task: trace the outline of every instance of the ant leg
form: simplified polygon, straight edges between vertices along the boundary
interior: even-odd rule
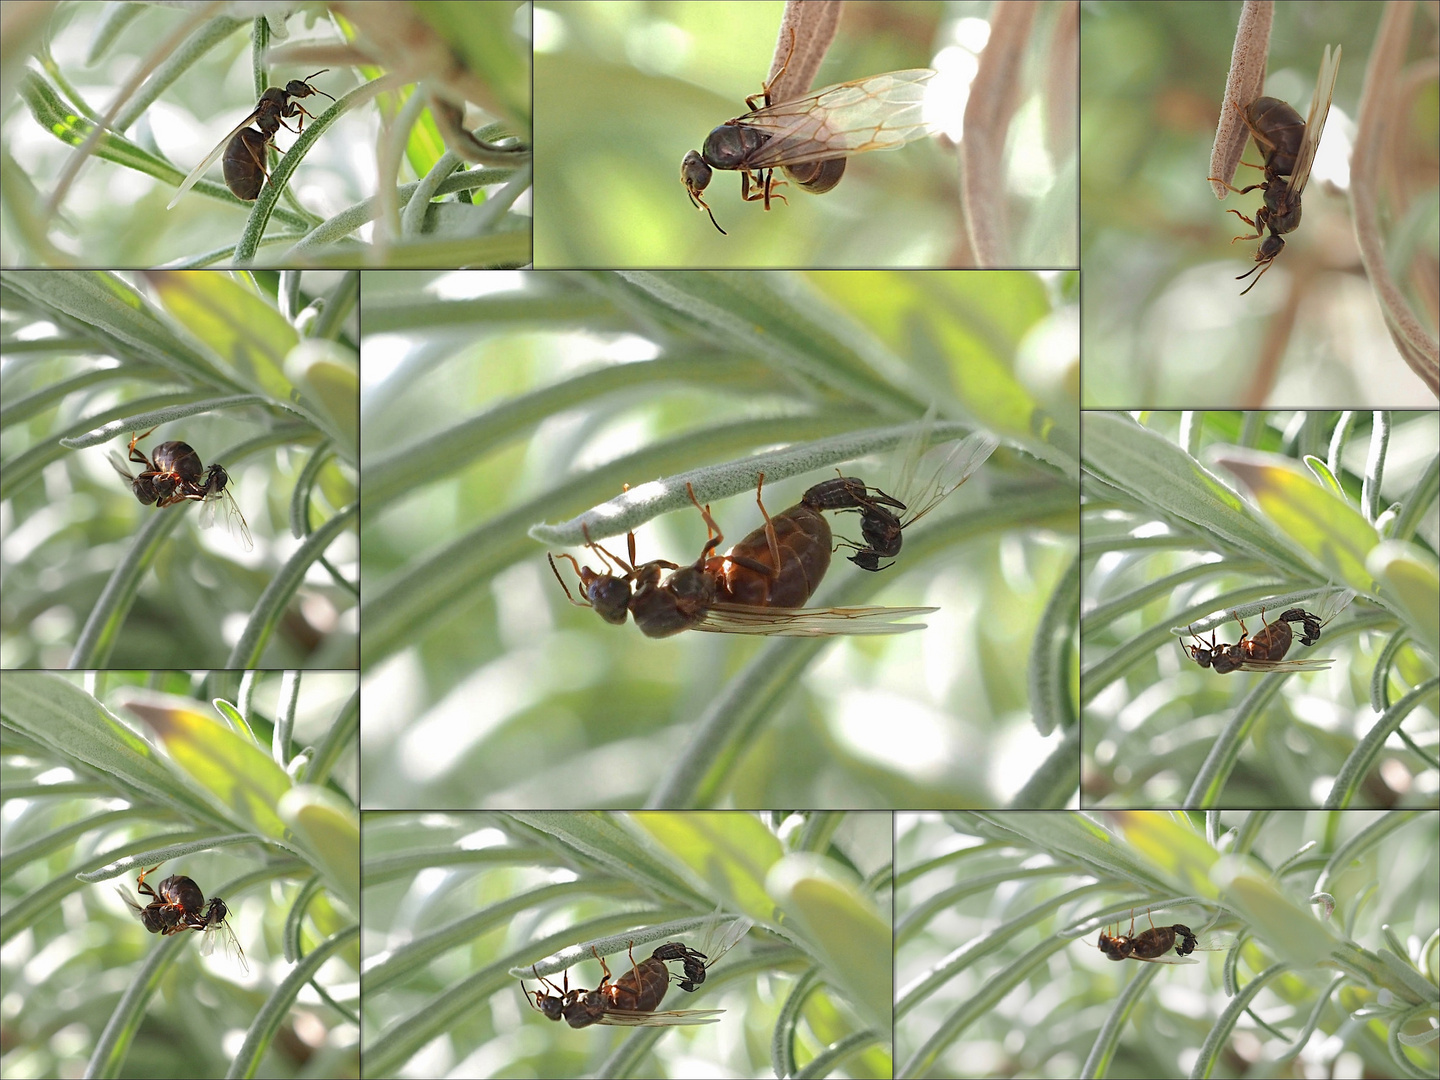
[[[1133,937],[1134,933],[1134,909],[1132,906],[1132,916],[1130,928],[1129,932],[1127,936]]]
[[[790,36],[790,44],[786,59],[781,68],[772,79],[765,82],[761,94],[748,96],[746,100],[747,106],[752,112],[756,110],[755,101],[764,99],[764,107],[768,108],[772,104],[771,97],[772,88],[784,74],[793,55],[796,42],[795,32],[792,26]]]
[[[633,530],[627,531],[627,542],[630,565],[633,568],[636,564],[636,555],[635,536]],[[622,494],[628,491],[628,483],[622,485]]]
[[[136,449],[136,443],[152,434],[157,427],[153,427],[146,432],[138,435],[132,435],[128,449],[129,461],[143,464],[152,471],[158,471],[144,454]]]
[[[155,893],[152,887],[146,884],[144,880],[145,876],[158,870],[163,863],[153,867],[142,871],[137,880],[137,891],[142,895],[147,895],[154,898],[159,903],[160,897]]]
[[[1244,188],[1236,188],[1232,185],[1217,177],[1207,177],[1208,180],[1219,183],[1231,192],[1238,194],[1244,194],[1257,189],[1268,190],[1268,183],[1261,183],[1248,186]],[[1263,166],[1250,166],[1253,167],[1263,168]],[[1242,162],[1241,164],[1250,164]]]
[[[788,204],[788,198],[773,189],[788,183],[782,180],[778,181],[774,179],[774,169],[772,168],[765,172],[764,184],[765,210],[770,210],[770,201],[772,197]]]
[[[693,490],[693,486],[687,481],[687,492],[693,504],[701,514],[707,525],[707,542],[701,553],[700,561],[704,560],[714,548],[723,542],[723,535],[710,513],[708,505],[702,507]]]
[[[757,503],[765,523],[765,531],[774,569],[772,575],[778,579],[781,564],[777,534],[771,518],[763,505],[761,498],[764,474],[760,471],[757,482]]]
[[[1153,921],[1153,917],[1151,917],[1150,909],[1147,906],[1147,916],[1150,920],[1151,929],[1154,930],[1155,928]]]
[[[268,182],[270,176],[267,165],[266,155],[263,148],[257,152],[249,142],[245,142],[244,145],[252,160],[252,162],[262,173]],[[273,146],[273,138],[267,141]]]
[[[774,181],[773,176],[773,169],[769,170],[761,170],[762,176],[754,176],[750,170],[741,170],[742,182],[742,200],[747,201],[765,201],[765,209],[769,209],[769,198],[777,198],[788,203],[788,199],[778,193],[774,192],[774,188],[784,185],[786,181]],[[752,182],[757,190],[751,191]]]
[[[590,604],[575,600],[565,584],[555,563],[554,555],[547,554],[551,568],[570,602],[576,606],[592,607]],[[561,553],[560,557],[570,560],[583,584],[584,579],[578,561],[572,556],[566,553]]]
[[[588,532],[588,525],[582,524],[582,532],[586,541],[586,546],[592,549],[606,564],[606,570],[609,571],[612,563],[618,566],[626,571],[626,576],[632,576],[635,572],[634,561],[634,544],[633,533],[629,534],[630,551],[632,563],[628,565],[591,539]]]
[[[1226,211],[1235,214],[1255,231],[1254,235],[1243,236],[1239,236],[1232,239],[1231,243],[1242,240],[1251,240],[1263,238],[1263,230],[1262,226],[1239,211],[1232,208]]]
[[[592,946],[592,953],[600,964],[602,968],[603,976],[601,983],[595,988],[597,993],[607,984],[611,981],[611,974],[604,958],[600,956],[594,946]]]

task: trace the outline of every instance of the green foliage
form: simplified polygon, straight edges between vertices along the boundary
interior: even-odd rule
[[[323,559],[341,533],[353,528],[358,506],[358,357],[342,331],[354,318],[354,284],[342,277],[328,296],[303,297],[297,280],[287,280],[283,306],[273,274],[243,281],[219,272],[152,273],[145,289],[104,271],[11,271],[0,282],[6,312],[40,333],[14,352],[0,427],[6,440],[0,494],[7,502],[5,640],[6,666],[243,666],[282,661],[298,666],[341,667],[354,662],[354,630],[310,628],[295,617],[303,599],[321,603],[335,624],[357,601],[356,586]],[[164,440],[188,441],[207,464],[223,463],[258,547],[251,559],[239,529],[223,508],[216,517],[225,527],[196,532],[197,512],[189,501],[163,508],[142,505],[106,459],[102,445],[124,457],[130,436],[172,423],[140,446],[142,452]],[[282,538],[287,520],[298,547]]]
[[[1338,1039],[1375,1076],[1433,1076],[1436,1044],[1422,1035],[1436,1012],[1439,820],[1433,813],[1210,812],[1207,816],[1128,810],[1099,819],[1077,814],[1003,812],[900,817],[897,832],[897,1076],[1237,1076],[1234,1039],[1263,1039],[1273,1076],[1303,1076],[1317,1045]],[[1132,909],[1135,934],[1179,923],[1197,935],[1194,964],[1112,960],[1097,949],[1098,934],[1129,935]],[[1038,1008],[1050,1022],[1033,1023]]]
[[[1086,485],[1082,526],[1087,564],[1082,685],[1085,755],[1092,768],[1085,798],[1090,804],[1289,805],[1414,801],[1434,806],[1435,753],[1405,733],[1402,722],[1434,708],[1440,591],[1436,552],[1440,521],[1436,500],[1435,414],[1376,414],[1368,428],[1336,414],[1228,413],[1127,415],[1088,412],[1084,414]],[[1239,640],[1230,620],[1270,617],[1292,605],[1315,607],[1347,587],[1360,597],[1323,630],[1323,642],[1308,650],[1294,640],[1284,661],[1334,659],[1327,671],[1217,672],[1194,664],[1185,649],[1214,627],[1222,644]],[[1367,516],[1359,491],[1374,489]],[[1386,742],[1398,732],[1405,748]]]
[[[357,681],[353,675],[189,677],[178,673],[91,675],[82,690],[78,676],[6,671],[0,678],[4,757],[4,985],[16,1004],[6,1066],[37,1075],[223,1075],[353,1075],[358,1067],[348,1030],[359,1020],[353,1006],[333,999],[334,969],[322,980],[318,968],[331,958],[349,967],[352,988],[358,977],[359,817],[355,806]],[[213,961],[200,958],[200,933],[151,937],[112,893],[112,885],[136,900],[134,877],[159,863],[150,885],[173,873],[191,877],[208,897],[223,897],[249,968],[219,948]],[[306,1063],[295,1060],[279,1029],[303,1006],[309,1021],[330,1029]],[[225,1036],[239,1027],[248,1032],[240,1047],[227,1045]],[[270,711],[277,680],[287,684],[278,709]],[[75,1034],[61,1043],[49,1036],[62,1028]],[[124,723],[112,708],[145,721]]]
[[[367,923],[385,950],[366,964],[365,1076],[395,1076],[416,1068],[445,1073],[484,1051],[486,1073],[543,1076],[682,1076],[690,1059],[698,1056],[734,1075],[798,1075],[797,1066],[860,1077],[890,1076],[890,929],[891,817],[884,813],[755,816],[736,812],[611,814],[562,812],[422,814],[366,814],[364,876]],[[523,995],[543,976],[588,990],[602,978],[590,948],[606,958],[616,979],[661,943],[677,939],[706,952],[706,938],[740,916],[756,924],[734,949],[716,958],[695,994],[670,987],[661,1010],[724,1009],[717,1025],[635,1028],[595,1026],[577,1030],[543,1016]]]

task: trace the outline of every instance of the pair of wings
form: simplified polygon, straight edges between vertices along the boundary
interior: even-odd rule
[[[176,932],[190,930],[202,933],[200,952],[203,957],[213,954],[216,938],[224,938],[227,955],[238,962],[244,972],[248,975],[249,969],[242,949],[232,929],[226,920],[217,920],[202,926],[187,922],[177,927]],[[116,891],[137,919],[143,920],[143,908],[122,889],[117,886]]]
[[[1169,955],[1164,957],[1148,958],[1131,955],[1125,958],[1146,962],[1175,965],[1190,964],[1196,964],[1200,962],[1190,956]],[[1224,947],[1198,946],[1193,951],[1223,951]]]
[[[1259,672],[1290,671],[1306,671],[1327,670],[1334,662],[1334,658],[1315,658],[1306,660],[1280,660],[1276,661],[1260,660],[1248,660],[1241,664],[1236,670]]]
[[[719,1017],[725,1010],[714,1009],[706,1010],[680,1010],[645,1012],[637,1012],[611,1009],[595,1022],[600,1025],[635,1027],[685,1026],[719,1022]]]
[[[769,140],[746,160],[749,168],[759,169],[818,162],[874,150],[894,149],[931,132],[935,126],[924,119],[925,84],[937,73],[930,69],[909,69],[864,78],[828,87],[808,96],[767,106],[727,122],[732,125],[754,128],[769,135]]]
[[[943,444],[927,452],[930,414],[917,426],[916,435],[906,448],[893,495],[908,507],[901,517],[902,528],[911,525],[927,514],[968,480],[999,446],[999,440],[989,432],[977,431],[948,447]],[[917,474],[928,478],[917,480]]]
[[[1327,670],[1334,662],[1334,658],[1313,658],[1304,660],[1247,660],[1235,670],[1262,672]],[[1319,619],[1322,627],[1328,624],[1355,599],[1358,593],[1351,589],[1337,589],[1318,594]],[[1188,633],[1194,637],[1195,632],[1192,627],[1171,629],[1178,636]],[[1212,627],[1205,625],[1211,620],[1204,620],[1201,624],[1201,634]],[[1338,63],[1338,50],[1334,60]],[[1186,648],[1182,640],[1182,649]],[[1272,608],[1284,605],[1273,605]]]
[[[225,502],[227,527],[232,535],[240,540],[247,552],[253,550],[253,539],[243,516],[229,491],[223,489],[198,500],[202,503],[198,521],[200,528],[205,529],[213,527],[216,519],[216,507],[218,503]],[[113,468],[127,481],[133,483],[135,475],[130,472],[126,460],[112,450],[108,456]]]
[[[1288,183],[1290,192],[1298,197],[1306,186],[1330,107],[1341,55],[1341,46],[1336,46],[1333,55],[1327,44],[1317,76],[1316,90],[1310,104],[1300,147],[1296,157],[1296,163]]]
[[[876,606],[845,608],[779,608],[719,603],[710,608],[703,621],[691,628],[708,632],[775,636],[818,637],[842,635],[875,635],[903,633],[926,628],[925,623],[900,623],[895,620],[938,611],[937,607],[886,607]]]
[[[610,1009],[596,1023],[603,1025],[637,1027],[660,1026],[681,1026],[716,1023],[725,1010],[719,1009],[650,1011],[644,1012]],[[721,929],[719,909],[703,926],[701,955],[707,957],[706,968],[711,967],[743,938],[755,924],[751,919],[743,917],[732,920]],[[583,950],[577,948],[577,955],[583,955]]]

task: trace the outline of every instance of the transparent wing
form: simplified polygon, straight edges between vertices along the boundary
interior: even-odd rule
[[[219,928],[224,937],[227,955],[237,962],[244,973],[248,974],[249,968],[245,956],[236,936],[227,923],[222,923]]]
[[[137,919],[143,919],[143,908],[125,891],[117,886],[116,891],[121,897]]]
[[[1327,624],[1350,605],[1358,594],[1354,589],[1343,589],[1327,595],[1319,603],[1321,625]]]
[[[114,469],[128,482],[133,483],[135,476],[129,471],[129,463],[115,451],[110,451],[107,456],[109,461]]]
[[[216,940],[223,940],[226,955],[237,962],[245,973],[249,972],[248,964],[237,938],[227,921],[221,920],[202,927],[193,927],[202,931],[202,941],[199,950],[202,956],[209,956],[214,952]]]
[[[226,505],[227,526],[232,536],[240,540],[246,552],[253,550],[253,540],[247,524],[234,499],[227,489],[221,493]]]
[[[172,209],[205,172],[222,154],[232,138],[242,129],[248,126],[260,113],[257,108],[220,140],[214,148],[185,178],[168,204],[167,209]]]
[[[224,504],[227,527],[231,535],[240,541],[247,552],[253,550],[253,540],[247,524],[234,499],[228,490],[222,490],[217,493],[211,493],[203,498],[198,523],[200,528],[207,529],[215,525],[217,506]]]
[[[1331,104],[1342,48],[1337,44],[1332,57],[1330,48],[1327,44],[1320,66],[1315,93],[1311,101],[1300,148],[1297,154],[1295,167],[1289,182],[1289,190],[1298,196],[1306,185]]]
[[[911,471],[930,478],[914,490],[895,495],[899,500],[907,504],[908,509],[901,521],[905,527],[922,517],[961,486],[998,448],[999,440],[987,432],[976,432],[948,448],[942,446],[926,455],[919,463],[925,467]],[[939,459],[928,464],[926,459]]]
[[[937,410],[933,402],[923,416],[913,427],[912,434],[903,442],[898,465],[892,471],[890,491],[895,493],[894,497],[909,506],[906,495],[913,492],[915,471],[922,456],[929,447]]]
[[[922,118],[925,83],[936,74],[932,69],[912,69],[873,76],[825,88],[810,96],[775,104],[735,119],[735,123],[765,132],[771,137],[746,163],[752,168],[769,168],[818,161],[874,150],[893,149],[929,133],[934,127]]]
[[[1302,671],[1327,670],[1334,662],[1334,658],[1316,658],[1318,659],[1269,661],[1263,660],[1249,660],[1240,665],[1239,670],[1262,672],[1283,671]]]
[[[640,1027],[661,1026],[681,1026],[716,1023],[725,1010],[680,1010],[657,1012],[636,1012],[612,1009],[607,1011],[596,1023],[603,1025]]]
[[[754,924],[753,920],[741,916],[728,924],[718,942],[711,943],[708,938],[701,944],[707,946],[704,950],[707,956],[707,967],[712,965],[743,939]]]
[[[897,619],[937,611],[937,607],[877,607],[788,609],[717,603],[694,629],[707,632],[806,637],[849,635],[897,634],[926,628],[923,623],[896,623]]]
[[[1159,963],[1176,965],[1187,964],[1196,964],[1200,961],[1188,957],[1170,956],[1155,958],[1146,958],[1132,955],[1126,959],[1132,959],[1143,962]]]

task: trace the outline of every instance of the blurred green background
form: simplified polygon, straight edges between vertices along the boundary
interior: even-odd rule
[[[1433,629],[1437,610],[1435,564],[1440,518],[1435,499],[1440,418],[1433,412],[1396,413],[1379,452],[1371,415],[1320,412],[1153,412],[1140,417],[1084,411],[1087,474],[1082,530],[1088,563],[1083,592],[1084,806],[1174,805],[1289,806],[1322,804],[1348,765],[1365,763],[1351,806],[1435,806]],[[1350,549],[1366,574],[1332,583],[1369,592],[1338,616],[1312,651],[1295,646],[1288,658],[1334,658],[1328,670],[1288,674],[1218,673],[1195,664],[1171,629],[1296,590],[1326,588],[1325,555]],[[1221,461],[1264,452],[1275,469],[1294,467],[1295,504],[1270,496],[1262,505]],[[1365,755],[1378,712],[1428,683],[1432,690],[1371,762]],[[1361,510],[1367,474],[1383,519],[1368,523]],[[1334,471],[1343,503],[1305,469],[1308,455],[1316,472]],[[1238,641],[1239,626],[1229,621],[1216,640]],[[1221,761],[1220,784],[1200,778]],[[1389,545],[1393,568],[1379,560],[1381,545]],[[1203,487],[1214,494],[1209,506],[1194,494]]]
[[[893,819],[890,813],[542,813],[368,812],[363,816],[364,917],[367,943],[363,1054],[370,1076],[687,1077],[776,1075],[773,1062],[789,1058],[797,1070],[828,1057],[823,1075],[881,1079],[892,1075],[890,1039]],[[635,934],[634,954],[643,962],[662,940],[679,940],[708,954],[705,923],[723,909],[722,929],[739,915],[755,923],[746,936],[715,962],[695,994],[670,986],[661,1010],[722,1009],[715,1024],[632,1028],[600,1024],[576,1030],[542,1015],[523,995],[539,986],[529,967],[574,950],[587,957],[553,980],[592,989],[602,976],[584,946]],[[645,931],[684,920],[698,924],[695,930],[647,938]],[[615,976],[628,969],[627,953],[600,946]]]
[[[1404,1047],[1410,1069],[1395,1060],[1386,1038],[1391,1026],[1421,1042],[1435,1007],[1421,988],[1434,980],[1440,896],[1436,873],[1438,815],[1431,813],[1224,811],[1207,815],[1134,811],[1085,814],[958,813],[897,816],[896,1075],[910,1077],[1309,1077],[1318,1073],[1394,1078],[1434,1074],[1435,1043]],[[1248,936],[1233,973],[1224,971],[1227,951],[1196,952],[1196,966],[1108,960],[1096,947],[1099,925],[1127,914],[1136,903],[1137,930],[1147,926],[1145,906],[1154,904],[1154,924],[1189,924],[1205,946],[1226,946]],[[1287,937],[1302,926],[1309,944],[1351,962],[1297,963]],[[1237,1007],[1236,986],[1258,992],[1247,1015]],[[1335,899],[1331,916],[1307,898],[1320,889]],[[1261,970],[1273,977],[1257,987]]]
[[[79,1076],[210,1077],[245,1073],[236,1063],[248,1028],[265,1077],[353,1077],[358,1075],[359,920],[328,870],[358,863],[356,828],[338,823],[346,816],[358,821],[357,680],[356,672],[0,672],[5,741],[0,767],[5,802],[0,828],[6,863],[0,889],[5,911],[0,969],[7,1006],[4,1076]],[[162,936],[148,933],[115,891],[135,899],[137,872],[163,859],[162,869],[146,880],[153,887],[172,874],[190,876],[207,896],[224,898],[245,966],[213,941],[206,957],[201,934]],[[321,855],[304,855],[304,841],[284,850],[260,824],[300,807],[309,842],[324,832]],[[189,711],[196,727],[167,741],[126,704]],[[348,936],[311,984],[294,984],[295,962]],[[220,753],[230,738],[248,740],[212,702],[218,698],[241,710],[255,738],[248,753]],[[278,772],[281,750],[297,767],[282,795],[258,757]],[[227,804],[224,794],[233,784],[248,796]],[[289,756],[305,746],[314,750],[303,763]]]
[[[775,50],[782,3],[541,3],[535,12],[536,263],[543,266],[951,266],[961,248],[955,153],[933,137],[850,159],[842,183],[823,196],[784,188],[791,201],[771,208],[741,202],[739,173],[717,171],[705,195],[726,237],[688,199],[678,173],[686,151],[700,149],[709,130],[746,112],[745,98],[760,92]],[[896,70],[929,67],[960,72],[959,86],[973,78],[974,44],[985,39],[989,3],[907,2],[845,3],[839,30],[811,89]],[[1058,4],[1040,9],[1026,65],[1026,97],[1007,151],[1009,208],[1018,266],[1075,265],[1075,184],[1058,182],[1055,172],[1073,176],[1074,161],[1051,163],[1043,149],[1038,88]]]
[[[1216,200],[1206,179],[1241,4],[1237,3],[1089,3],[1082,8],[1082,255],[1087,277],[1083,300],[1084,402],[1087,407],[1434,406],[1434,398],[1398,357],[1360,264],[1349,209],[1349,148],[1369,51],[1383,4],[1338,2],[1275,4],[1266,90],[1306,113],[1325,45],[1343,44],[1344,54],[1321,147],[1304,199],[1304,224],[1287,238],[1287,247],[1251,294],[1240,296],[1258,242],[1229,242],[1249,231],[1228,209],[1233,207],[1253,217],[1264,192]],[[1436,86],[1432,77],[1402,135],[1434,149]],[[1245,160],[1261,160],[1251,142]]]

